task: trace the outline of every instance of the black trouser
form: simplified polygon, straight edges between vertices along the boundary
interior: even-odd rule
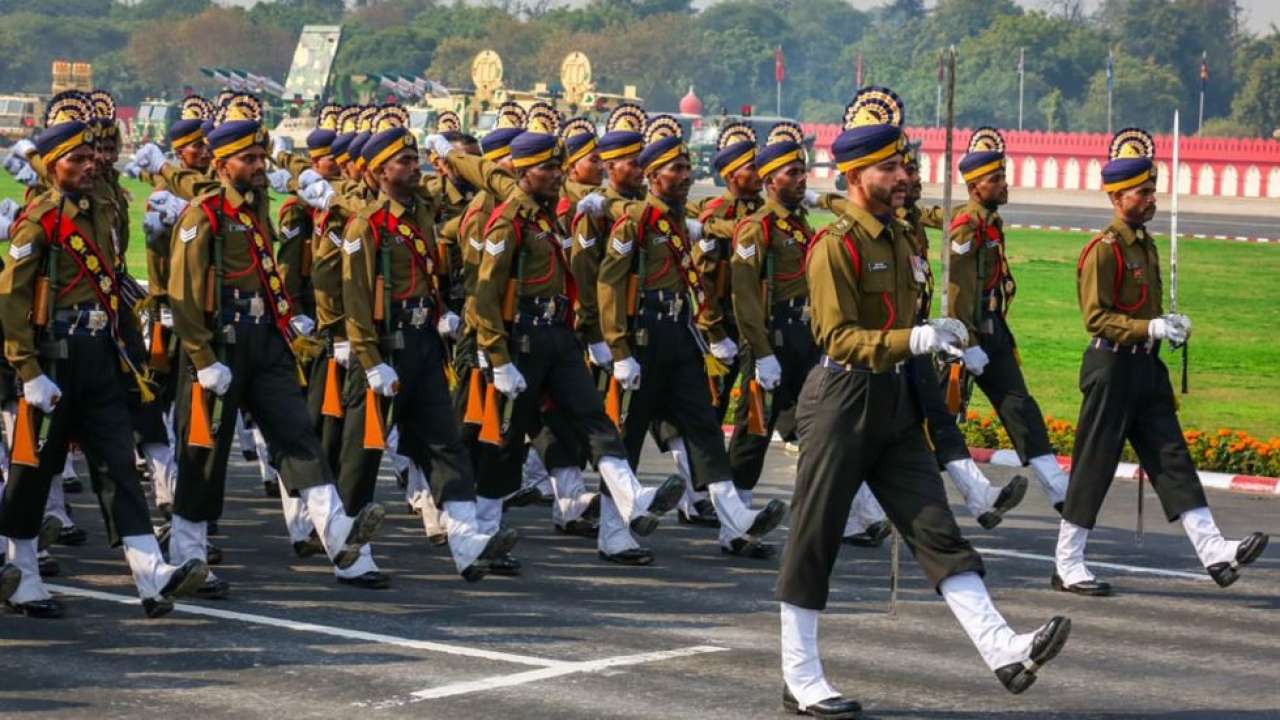
[[[908,372],[912,378],[925,420],[929,440],[939,467],[945,468],[947,463],[971,457],[962,432],[958,427],[956,415],[948,410],[942,386],[932,356],[913,356],[908,362]]]
[[[234,331],[234,342],[224,342],[224,363],[232,372],[231,386],[222,398],[221,416],[211,418],[215,431],[215,447],[209,450],[187,443],[190,428],[191,388],[196,381],[194,367],[180,374],[174,426],[178,445],[178,475],[174,513],[194,522],[218,520],[222,512],[228,456],[235,431],[236,414],[242,407],[247,410],[263,433],[284,487],[292,495],[305,488],[334,483],[334,476],[326,461],[313,427],[307,420],[307,408],[294,355],[275,326],[266,321],[260,323],[244,320],[229,324]],[[213,394],[205,392],[206,406],[212,414],[215,403]]]
[[[430,484],[437,508],[450,501],[474,501],[476,489],[472,465],[454,416],[444,366],[447,361],[445,348],[431,320],[417,327],[393,319],[393,336],[384,339],[384,360],[396,370],[401,388],[393,398],[377,397],[387,432],[393,424],[400,432],[396,452],[422,468]],[[347,377],[344,398],[346,418],[343,428],[341,470],[339,477],[339,490],[348,513],[355,514],[373,499],[382,450],[364,448],[367,379],[366,370],[353,361],[353,366]]]
[[[641,385],[632,395],[623,430],[623,438],[631,466],[637,469],[646,433],[655,418],[669,418],[678,429],[688,452],[693,488],[701,492],[711,483],[732,480],[732,475],[721,426],[713,408],[702,351],[693,336],[687,306],[674,316],[662,313],[662,303],[652,303],[647,299],[636,320],[637,329],[633,336],[632,347],[642,371]]]
[[[564,320],[541,323],[528,319],[518,319],[513,325],[509,343],[511,348],[524,348],[514,354],[513,361],[525,379],[528,388],[514,399],[508,426],[504,428],[501,447],[485,457],[483,475],[506,480],[489,491],[481,491],[487,497],[503,497],[519,488],[526,438],[532,432],[538,432],[543,421],[549,417],[550,436],[565,442],[564,459],[553,455],[551,462],[575,463],[567,459],[580,452],[587,452],[593,465],[606,456],[624,457],[626,451],[616,427],[605,413],[601,397],[584,362],[583,349],[577,337]]]
[[[799,398],[797,417],[801,446],[790,517],[791,532],[785,548],[775,594],[777,600],[817,611],[826,608],[830,574],[838,554],[851,503],[863,482],[867,483],[935,588],[947,577],[966,572],[984,573],[981,557],[961,535],[950,508],[942,481],[921,429],[921,418],[910,380],[903,371],[880,373],[827,367],[821,364],[811,370]]]
[[[328,381],[328,367],[332,357],[332,340],[326,338],[326,353],[312,361],[308,376],[308,385],[306,391],[307,414],[317,433],[324,458],[335,476],[339,474],[342,448],[342,434],[346,416],[345,407],[343,417],[332,417],[323,413],[323,407]],[[340,401],[344,391],[347,369],[337,364],[336,369],[336,383]]]
[[[1126,440],[1131,444],[1161,503],[1167,518],[1171,522],[1187,511],[1207,506],[1207,500],[1189,453],[1176,412],[1168,371],[1155,350],[1149,353],[1122,346],[1118,351],[1093,348],[1084,352],[1079,382],[1083,398],[1077,425],[1070,477],[1062,517],[1081,528],[1092,529],[1112,480]]]
[[[748,350],[740,354],[743,371],[740,397],[736,407],[734,429],[728,450],[735,486],[740,489],[751,490],[757,485],[775,426],[786,411],[794,408],[808,373],[820,357],[808,324],[802,316],[802,308],[783,303],[775,303],[771,319],[773,353],[781,368],[781,381],[773,393],[763,436],[748,432],[749,381],[755,377],[755,355]]]
[[[988,320],[991,332],[979,332],[979,344],[990,360],[981,375],[975,376],[975,382],[991,403],[1024,465],[1032,458],[1053,453],[1042,412],[1034,398],[1029,394],[1017,358],[1015,341],[1005,320],[999,316]]]
[[[0,507],[0,534],[17,539],[35,538],[40,527],[51,481],[64,467],[69,442],[78,442],[91,469],[91,483],[98,497],[110,545],[117,546],[123,537],[153,534],[147,503],[134,462],[134,444],[125,387],[134,380],[121,374],[119,357],[112,339],[104,336],[74,335],[55,341],[66,348],[65,359],[42,360],[45,369],[63,394],[47,422],[47,434],[37,453],[38,467],[12,464]],[[39,421],[41,414],[32,407],[32,419]],[[40,422],[33,424],[33,432],[39,432]]]

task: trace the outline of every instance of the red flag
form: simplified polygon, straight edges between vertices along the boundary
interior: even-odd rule
[[[783,55],[781,47],[779,45],[775,50],[775,81],[778,83],[783,83],[785,76],[785,72]]]

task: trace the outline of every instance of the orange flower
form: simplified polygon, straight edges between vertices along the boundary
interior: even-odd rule
[[[1217,432],[1218,437],[1225,437],[1230,436],[1231,432],[1229,429],[1224,428],[1220,428]]]

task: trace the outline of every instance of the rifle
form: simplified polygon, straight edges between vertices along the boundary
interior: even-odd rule
[[[56,383],[57,360],[66,358],[68,354],[67,341],[54,339],[51,327],[58,289],[57,280],[58,257],[61,252],[61,246],[55,242],[48,243],[47,274],[36,279],[32,314],[33,324],[36,329],[38,356],[47,361],[42,368],[50,379]],[[21,398],[18,403],[11,457],[11,463],[38,468],[39,462],[37,450],[47,436],[49,428],[49,414],[42,413]],[[54,229],[61,227],[61,211]]]

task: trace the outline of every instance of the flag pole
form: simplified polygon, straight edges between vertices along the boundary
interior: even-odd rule
[[[1025,70],[1024,62],[1025,58],[1025,48],[1020,48],[1018,65],[1019,83],[1018,122],[1018,130],[1022,131],[1024,127],[1024,92]]]

